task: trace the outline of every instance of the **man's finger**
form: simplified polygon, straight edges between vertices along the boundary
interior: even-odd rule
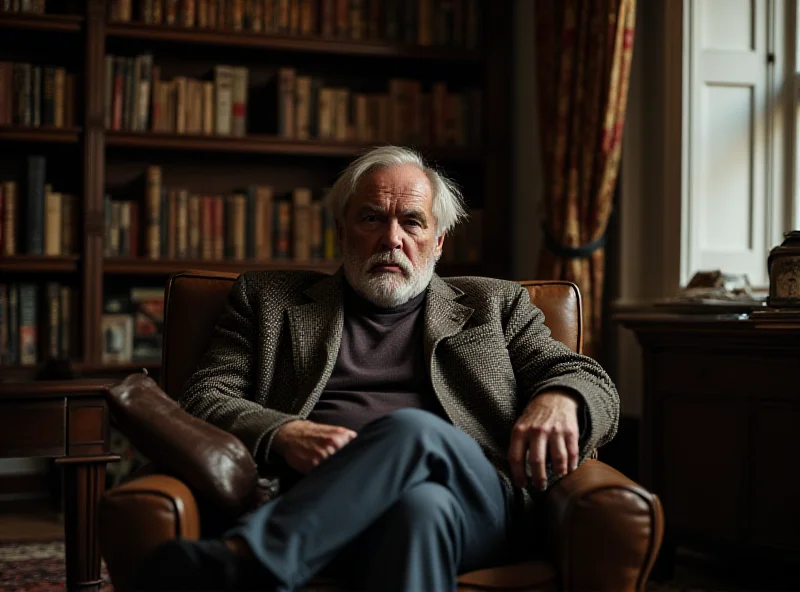
[[[568,470],[572,471],[576,469],[579,461],[579,455],[578,436],[575,431],[569,431],[566,435],[566,443],[568,455],[568,464],[569,462]]]
[[[542,431],[537,430],[530,439],[529,444],[529,456],[528,461],[531,471],[532,478],[535,485],[544,491],[547,483],[546,470],[547,446],[548,434]]]
[[[568,459],[567,447],[565,442],[565,438],[563,433],[558,432],[551,434],[549,441],[549,449],[552,466],[554,473],[559,476],[563,476],[567,473]]]
[[[526,483],[525,464],[525,460],[526,446],[527,442],[524,436],[521,432],[514,430],[512,436],[509,448],[509,453],[508,457],[514,482],[517,487],[524,487]]]

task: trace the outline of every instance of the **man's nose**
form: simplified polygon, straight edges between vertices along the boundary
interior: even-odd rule
[[[382,238],[383,245],[385,249],[389,250],[402,249],[402,232],[400,226],[397,222],[393,221],[387,224]]]

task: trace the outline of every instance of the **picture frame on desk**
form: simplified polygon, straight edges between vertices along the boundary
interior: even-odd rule
[[[104,314],[101,321],[102,343],[102,362],[106,364],[123,364],[132,362],[133,342],[133,319],[131,315],[123,314]]]

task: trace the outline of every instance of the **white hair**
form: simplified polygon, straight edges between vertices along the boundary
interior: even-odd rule
[[[420,154],[408,148],[390,145],[373,148],[353,161],[338,178],[328,193],[326,199],[327,206],[337,220],[342,221],[349,200],[355,192],[362,178],[376,169],[410,164],[419,168],[427,177],[432,190],[432,211],[436,220],[437,236],[445,235],[467,216],[464,199],[457,185],[440,172],[428,166]]]

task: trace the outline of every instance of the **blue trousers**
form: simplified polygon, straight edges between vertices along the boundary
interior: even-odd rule
[[[257,559],[278,580],[280,590],[291,591],[301,587],[320,571],[340,578],[350,590],[441,592],[455,590],[457,574],[503,563],[518,554],[513,529],[517,526],[512,492],[472,438],[430,412],[403,408],[366,425],[354,440],[312,471],[287,492],[256,510],[223,536],[240,536],[247,541]]]

